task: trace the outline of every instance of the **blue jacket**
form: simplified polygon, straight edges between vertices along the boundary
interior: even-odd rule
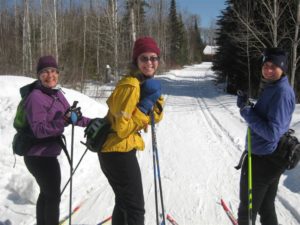
[[[282,78],[274,83],[267,84],[257,102],[254,107],[246,107],[240,111],[241,115],[246,121],[251,130],[252,146],[252,153],[256,155],[264,155],[271,154],[276,148],[281,137],[289,128],[293,112],[295,108],[295,96],[293,90],[289,84],[287,76],[283,76]],[[246,137],[246,150],[248,145]]]

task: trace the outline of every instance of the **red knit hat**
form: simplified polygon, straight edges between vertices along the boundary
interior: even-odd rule
[[[151,52],[155,53],[159,56],[160,55],[160,51],[159,47],[158,47],[156,42],[153,38],[149,37],[140,37],[142,38],[138,38],[135,42],[134,45],[132,58],[133,62],[136,62],[137,59],[140,54],[147,52]]]
[[[56,61],[54,57],[50,55],[46,56],[44,56],[40,57],[37,65],[37,74],[39,74],[45,69],[49,68],[53,68],[57,70],[58,68],[57,62]]]

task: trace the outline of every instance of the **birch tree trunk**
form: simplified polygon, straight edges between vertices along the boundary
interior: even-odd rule
[[[111,9],[110,8],[111,13],[112,25],[112,31],[113,35],[112,39],[113,43],[113,53],[114,67],[113,65],[115,79],[118,80],[118,21],[117,4],[117,0],[109,0]]]
[[[96,72],[98,78],[100,75],[100,42],[101,36],[100,38],[101,26],[101,22],[100,15],[98,15],[97,18],[97,37],[96,54],[96,61],[97,65]]]
[[[249,29],[247,29],[246,45],[247,57],[248,76],[248,95],[249,97],[253,96],[251,94],[251,65],[250,60],[249,43],[250,36],[249,33]],[[247,24],[249,21],[249,4],[247,1],[247,8],[246,12]]]
[[[80,86],[81,88],[81,92],[83,92],[84,86],[84,76],[85,70],[86,54],[86,38],[87,22],[87,18],[86,11],[84,8],[84,16],[83,33],[83,56],[81,70],[81,82]]]
[[[18,14],[17,0],[15,0],[14,13],[14,27],[15,43],[15,49],[19,49],[19,36],[18,31],[19,29]],[[18,54],[16,50],[15,52],[15,58],[19,57],[18,56]]]
[[[24,0],[24,8],[23,27],[23,69],[22,67],[23,74],[28,73],[32,71],[32,59],[31,44],[31,40],[30,35],[31,37],[30,27],[29,8],[29,2],[28,0]]]
[[[58,30],[57,26],[58,28],[57,21],[57,4],[56,0],[53,0],[53,11],[54,33],[54,44],[55,52],[55,56],[57,63],[59,62],[58,45],[57,28]]]
[[[132,42],[134,43],[136,39],[136,30],[135,15],[134,10],[135,2],[136,1],[132,0],[129,3],[130,11],[130,15],[131,27],[132,35],[131,33],[132,37]]]
[[[42,56],[44,51],[43,50],[43,37],[44,39],[43,30],[43,0],[40,0],[40,55]]]
[[[300,40],[299,36],[300,18],[300,1],[298,1],[297,12],[297,17],[295,23],[295,33],[293,42],[292,47],[292,60],[291,77],[291,85],[294,90],[295,87],[295,77],[297,66],[298,61],[299,63],[299,58],[297,55],[297,51]]]

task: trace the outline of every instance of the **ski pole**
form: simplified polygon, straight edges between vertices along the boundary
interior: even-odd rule
[[[109,216],[109,217],[105,219],[96,225],[101,225],[111,220],[112,218],[112,216]]]
[[[72,183],[73,163],[74,141],[74,128],[75,126],[72,120],[72,125],[71,142],[71,155],[70,172],[70,191],[69,208],[69,225],[73,224],[72,223],[72,191]],[[73,104],[70,109],[71,109],[71,112],[75,109],[78,103],[78,101],[74,101]]]
[[[159,225],[159,220],[158,205],[157,189],[156,171],[156,166],[155,151],[153,146],[152,145],[153,149],[152,153],[153,155],[153,165],[154,175],[154,179],[155,195],[155,200],[156,216],[156,221],[157,225]],[[153,137],[153,133],[152,131],[152,135]],[[153,126],[152,129],[153,131]]]
[[[251,225],[252,225],[252,150],[251,135],[251,131],[249,126],[248,128],[247,136],[248,140],[248,224]]]
[[[164,204],[163,199],[162,182],[161,183],[160,169],[158,153],[157,146],[156,134],[155,129],[154,113],[152,110],[151,115],[151,122],[152,130],[151,128],[152,134],[152,143],[154,155],[154,162],[156,159],[156,166],[158,178],[160,194],[161,205],[163,220],[163,225],[166,225],[165,216]],[[156,177],[155,178],[156,180]],[[156,194],[157,196],[157,193]]]
[[[87,147],[84,153],[83,153],[81,157],[74,170],[73,171],[71,176],[73,177],[75,173],[81,162],[88,150],[88,149]],[[60,195],[62,195],[64,192],[69,183],[70,183],[71,177],[70,177],[63,188]]]
[[[73,175],[72,177],[73,169],[73,151],[74,135],[74,124],[72,124],[72,128],[71,145],[71,156],[70,173],[70,189],[69,206],[69,225],[71,225],[72,215],[71,217],[72,213],[72,181]]]

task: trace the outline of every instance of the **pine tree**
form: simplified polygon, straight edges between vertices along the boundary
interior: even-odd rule
[[[219,80],[226,81],[227,85],[226,89],[228,93],[236,94],[237,89],[246,89],[246,87],[242,87],[242,84],[246,83],[246,77],[244,77],[242,71],[246,69],[242,65],[239,53],[238,44],[232,36],[233,33],[237,33],[237,25],[234,14],[230,6],[223,10],[219,20],[216,22],[219,27],[217,34],[216,43],[218,47],[217,53],[214,60],[213,65],[213,70],[215,70],[219,76]],[[227,6],[230,5],[230,1],[227,1]]]
[[[181,65],[182,66],[188,64],[188,49],[187,36],[187,32],[184,23],[183,23],[181,14],[180,14],[178,19],[179,19],[178,23],[179,27],[178,39],[179,49],[179,56],[177,60],[177,64]]]
[[[204,45],[201,36],[197,21],[196,17],[195,17],[193,33],[193,42],[195,43],[192,43],[194,48],[194,52],[193,63],[202,63],[202,59],[203,55]]]
[[[174,67],[181,66],[188,63],[188,50],[187,31],[183,22],[182,19],[181,15],[178,15],[177,13],[175,0],[171,0],[168,22],[168,33],[169,35],[167,39],[169,44],[168,49],[168,56],[169,60],[168,62],[171,67]]]
[[[180,47],[178,35],[179,33],[179,25],[177,13],[176,8],[176,4],[175,0],[171,0],[171,4],[170,6],[168,26],[169,34],[168,40],[169,44],[169,63],[171,66],[175,66],[179,64],[178,63],[180,56]]]

